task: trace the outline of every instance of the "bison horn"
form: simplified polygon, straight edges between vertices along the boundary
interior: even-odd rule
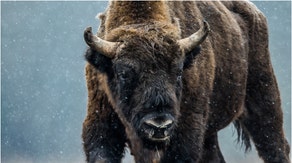
[[[198,45],[202,43],[206,38],[208,34],[210,31],[210,27],[207,21],[204,21],[203,24],[204,24],[197,32],[186,38],[179,40],[178,43],[181,48],[184,49],[185,53],[187,53],[189,52]]]
[[[91,27],[87,27],[84,32],[84,39],[88,46],[104,55],[105,56],[109,58],[114,58],[116,49],[117,49],[118,45],[118,43],[114,42],[107,41],[100,38],[92,34],[92,29]]]

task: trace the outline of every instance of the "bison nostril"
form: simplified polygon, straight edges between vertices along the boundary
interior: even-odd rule
[[[164,136],[167,136],[168,135],[168,131],[166,129],[164,132]]]
[[[172,126],[173,122],[173,120],[168,119],[164,121],[158,121],[154,119],[149,119],[145,121],[145,125],[146,124],[149,126],[161,129],[166,128],[170,128]]]

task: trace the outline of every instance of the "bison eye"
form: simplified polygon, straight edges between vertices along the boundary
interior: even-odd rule
[[[125,70],[121,70],[123,71],[120,71],[117,75],[120,80],[128,80],[130,77],[129,72],[128,74]]]
[[[128,66],[122,65],[118,65],[116,66],[117,78],[122,81],[123,81],[131,79],[133,77],[135,73],[134,69]]]
[[[181,68],[177,73],[177,80],[181,80],[182,79],[182,75],[183,71]]]

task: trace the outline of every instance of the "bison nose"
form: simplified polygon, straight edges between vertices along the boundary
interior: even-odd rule
[[[140,128],[141,133],[147,138],[153,141],[164,141],[169,140],[170,137],[174,127],[173,127],[175,123],[174,120],[175,120],[174,117],[168,114],[153,115],[149,114],[151,115],[146,116],[142,122],[142,124]]]
[[[159,114],[153,115],[154,114],[146,116],[143,123],[147,126],[152,128],[155,129],[166,129],[171,128],[174,124],[174,117],[169,114]]]
[[[144,122],[147,125],[153,127],[153,128],[164,129],[171,127],[173,123],[173,120],[171,119],[165,119],[161,120],[161,118],[152,118],[154,119],[149,119]]]

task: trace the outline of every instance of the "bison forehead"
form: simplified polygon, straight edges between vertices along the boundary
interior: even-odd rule
[[[151,63],[155,63],[162,64],[161,66],[164,64],[170,64],[174,63],[181,62],[183,57],[182,52],[180,48],[175,39],[170,36],[158,37],[153,37],[151,38],[147,37],[135,36],[131,36],[126,38],[123,40],[124,43],[117,55],[117,59],[125,57],[129,59],[134,59],[142,62],[143,63],[147,62]]]

